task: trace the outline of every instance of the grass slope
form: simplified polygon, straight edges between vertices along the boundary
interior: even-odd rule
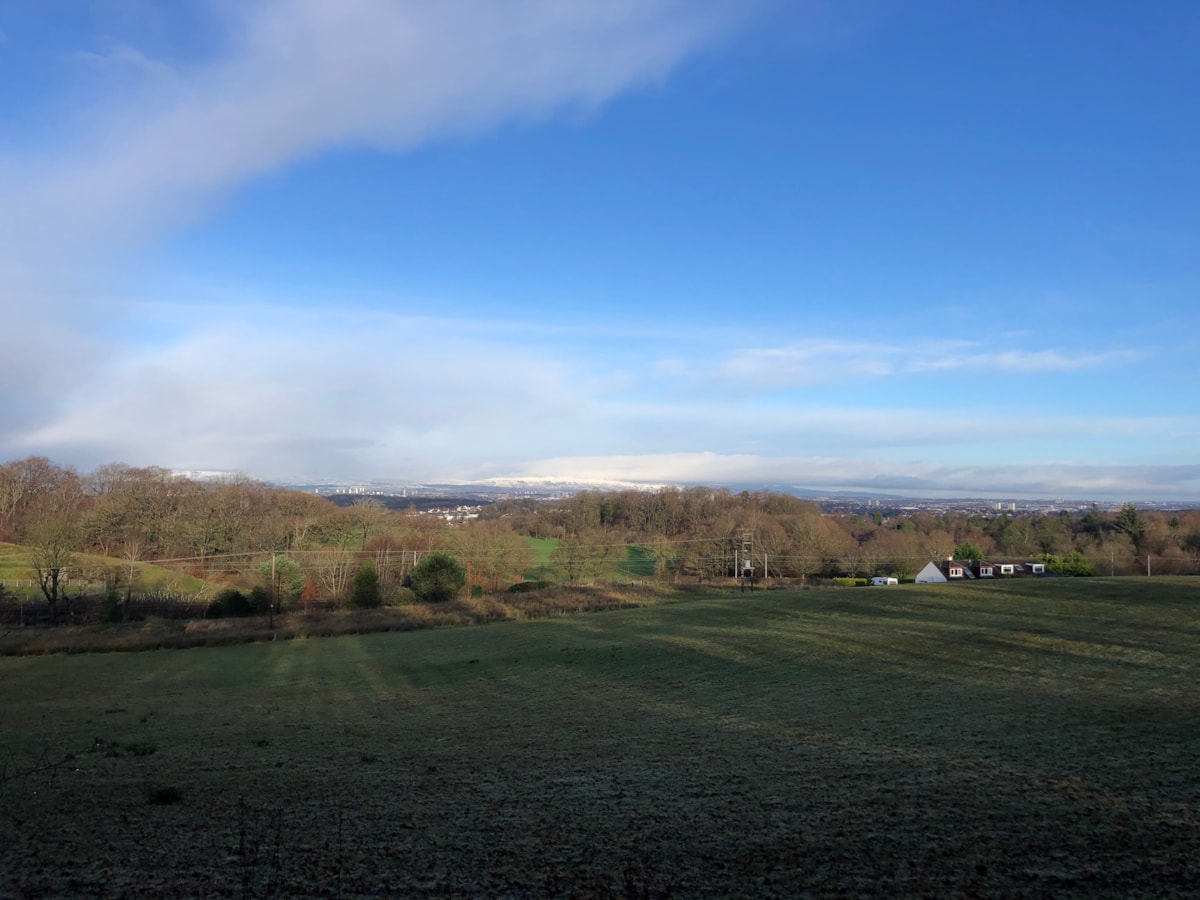
[[[41,593],[36,585],[18,585],[23,581],[37,580],[28,547],[0,542],[0,583],[6,584],[8,589],[25,596],[41,597]],[[204,587],[204,581],[191,575],[149,563],[134,563],[138,573],[138,590],[169,590],[173,592],[188,594],[199,593]],[[126,561],[116,558],[81,553],[76,555],[75,565],[86,570],[115,569],[124,574],[128,565]]]
[[[550,558],[558,543],[557,539],[524,536],[520,539],[532,549],[532,555],[530,567],[525,571],[525,579],[530,580],[540,580],[546,577],[552,570]]]
[[[654,574],[654,556],[648,549],[635,545],[630,545],[605,566],[601,579],[650,577]],[[566,580],[566,574],[552,563],[551,556],[560,543],[558,539],[548,538],[535,538],[526,536],[521,538],[533,551],[531,566],[525,573],[525,577],[530,580],[539,580],[549,578],[555,580]]]
[[[173,652],[0,659],[0,763],[9,777],[0,787],[0,895],[493,896],[967,895],[1050,896],[1195,895],[1200,889],[1198,591],[1195,581],[1127,579],[757,593],[546,621]],[[74,759],[19,779],[12,774],[59,760],[69,750]]]

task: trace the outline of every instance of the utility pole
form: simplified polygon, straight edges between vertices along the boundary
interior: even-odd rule
[[[742,592],[746,590],[748,583],[751,590],[753,590],[753,561],[752,554],[753,532],[744,529],[741,533],[741,550],[742,568],[739,573],[739,582]]]

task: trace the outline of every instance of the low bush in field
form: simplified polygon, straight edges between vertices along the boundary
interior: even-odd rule
[[[867,586],[868,582],[867,578],[841,577],[833,578],[833,583],[838,586],[846,587]]]
[[[394,590],[387,605],[392,606],[399,606],[411,604],[416,602],[416,597],[414,593],[410,588],[404,587],[399,587]]]
[[[209,606],[205,616],[209,618],[242,617],[251,615],[252,611],[250,602],[248,597],[240,591],[235,589],[225,589],[218,594]]]
[[[524,593],[549,589],[555,586],[555,582],[540,580],[535,581],[523,581],[514,584],[507,589],[511,593]]]

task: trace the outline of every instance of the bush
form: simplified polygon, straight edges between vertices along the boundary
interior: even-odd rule
[[[535,581],[524,581],[511,585],[508,591],[514,593],[520,593],[544,590],[555,586],[555,582],[541,580]]]
[[[375,563],[370,559],[365,559],[362,564],[354,579],[351,597],[351,605],[356,608],[363,609],[376,608],[381,605],[380,583]]]
[[[255,586],[251,591],[249,597],[249,603],[252,615],[266,615],[271,608],[272,600],[270,590],[263,586]]]
[[[1066,576],[1081,577],[1095,576],[1095,569],[1091,562],[1078,550],[1074,550],[1064,556],[1060,557],[1050,554],[1042,554],[1039,558],[1045,563],[1046,571]]]
[[[111,624],[120,623],[124,618],[120,597],[115,589],[110,589],[104,599],[101,612],[101,620],[106,623]]]
[[[393,606],[406,605],[414,603],[416,599],[414,592],[410,588],[404,587],[400,587],[395,589],[388,604]]]
[[[251,615],[253,611],[251,600],[239,590],[229,588],[220,592],[208,607],[206,617],[213,618],[236,617],[243,617]]]
[[[452,599],[462,589],[466,582],[466,570],[454,556],[445,552],[433,552],[424,556],[414,568],[411,577],[412,589],[417,599],[426,602],[443,602]]]
[[[846,587],[861,586],[867,586],[868,580],[864,578],[844,577],[837,577],[833,579],[835,585]]]

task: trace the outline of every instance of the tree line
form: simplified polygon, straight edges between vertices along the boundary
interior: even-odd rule
[[[744,533],[749,532],[756,571],[763,576],[799,579],[818,577],[889,575],[913,577],[928,561],[946,559],[969,547],[981,557],[1046,561],[1049,569],[1067,574],[1144,574],[1149,564],[1162,574],[1200,572],[1200,510],[1144,511],[1129,503],[1114,511],[1097,509],[1035,513],[906,512],[878,509],[866,514],[823,514],[818,504],[785,494],[692,487],[653,491],[586,491],[558,501],[506,501],[484,508],[484,521],[503,521],[519,533],[575,543],[571,553],[583,560],[603,557],[609,547],[636,544],[655,556],[658,570],[682,576],[715,577],[730,571]]]
[[[655,580],[714,580],[740,574],[735,568],[749,559],[756,577],[801,582],[841,576],[914,575],[926,562],[972,551],[986,557],[1041,559],[1065,574],[1183,573],[1200,571],[1200,511],[1143,511],[1128,503],[1119,510],[995,515],[874,510],[869,514],[823,514],[818,504],[774,491],[742,492],[700,487],[639,491],[586,491],[558,500],[504,500],[485,506],[478,519],[453,526],[410,509],[391,511],[369,497],[344,508],[326,498],[241,477],[196,481],[161,468],[106,464],[84,474],[39,456],[0,463],[0,540],[24,546],[40,588],[51,608],[98,581],[131,595],[138,590],[143,563],[153,561],[239,591],[269,582],[275,604],[283,594],[277,582],[279,566],[295,566],[300,575],[286,593],[291,602],[349,604],[368,559],[383,602],[406,597],[415,567],[431,552],[447,554],[462,566],[464,587],[494,593],[522,580],[534,564],[529,538],[547,539],[555,544],[547,577],[574,582],[601,580],[621,568]],[[277,567],[269,580],[261,570],[268,559]],[[86,570],[83,558],[105,560]]]

